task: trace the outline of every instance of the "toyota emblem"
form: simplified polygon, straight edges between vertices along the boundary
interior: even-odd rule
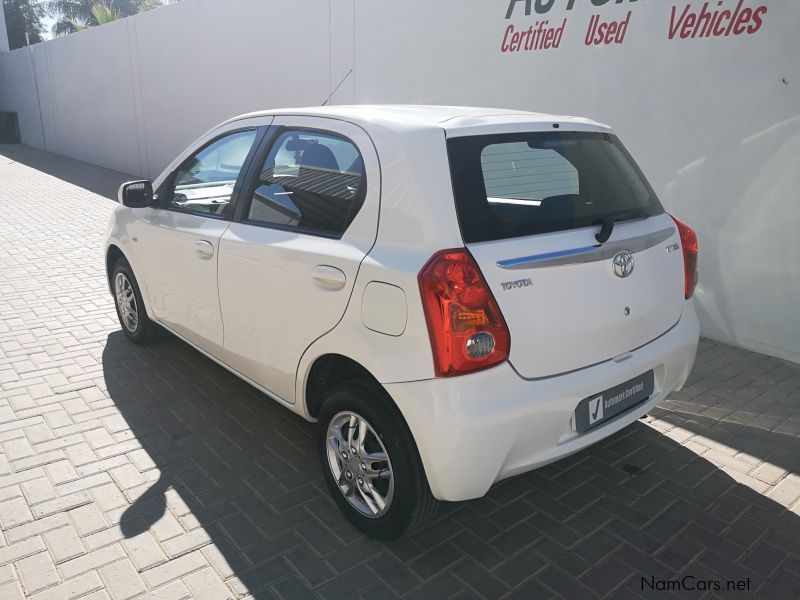
[[[633,254],[628,250],[624,250],[615,255],[613,259],[613,267],[615,275],[621,278],[626,278],[633,272],[635,264]]]

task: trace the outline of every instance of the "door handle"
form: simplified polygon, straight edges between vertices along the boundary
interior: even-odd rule
[[[212,243],[206,240],[195,241],[194,247],[197,254],[202,258],[211,258],[214,254],[214,247]]]
[[[318,265],[312,268],[312,277],[322,286],[329,289],[336,290],[343,288],[346,283],[346,276],[344,272],[335,267],[327,265]]]

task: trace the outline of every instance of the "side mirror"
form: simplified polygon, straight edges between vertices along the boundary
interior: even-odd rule
[[[120,203],[127,207],[134,208],[139,208],[148,207],[153,205],[153,193],[152,182],[145,180],[129,182],[122,184],[119,190],[118,197]]]

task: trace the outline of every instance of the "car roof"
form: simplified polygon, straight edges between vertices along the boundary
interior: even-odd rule
[[[230,120],[229,122],[247,118],[273,116],[308,116],[332,118],[348,121],[361,126],[366,129],[376,126],[393,130],[401,130],[411,128],[437,128],[444,129],[450,134],[462,135],[510,127],[514,128],[525,125],[551,128],[556,123],[565,125],[565,128],[592,129],[610,130],[606,126],[586,118],[497,108],[425,105],[333,105],[327,106],[267,110],[245,114]]]

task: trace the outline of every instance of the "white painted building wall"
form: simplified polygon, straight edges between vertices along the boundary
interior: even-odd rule
[[[7,32],[5,14],[3,9],[2,11],[2,3],[0,3],[0,53],[7,52],[9,51],[9,42]]]
[[[484,105],[588,116],[613,125],[641,164],[668,209],[697,229],[701,244],[699,310],[705,335],[800,362],[800,35],[800,3],[777,0],[713,0],[711,11],[738,11],[754,27],[753,11],[762,6],[761,25],[755,33],[701,38],[669,38],[670,27],[684,14],[698,13],[705,3],[694,0],[531,0],[531,16],[526,16],[526,0],[515,2],[508,20],[509,0],[226,0],[186,0],[155,11],[0,56],[0,110],[17,110],[24,143],[122,171],[155,176],[172,157],[205,130],[229,116],[261,108],[320,104],[352,69],[332,98],[333,103],[403,102]],[[501,49],[508,25],[523,31],[543,20],[560,27],[566,21],[558,48],[503,53]],[[583,40],[594,14],[604,22],[629,20],[622,43],[588,47]]]

